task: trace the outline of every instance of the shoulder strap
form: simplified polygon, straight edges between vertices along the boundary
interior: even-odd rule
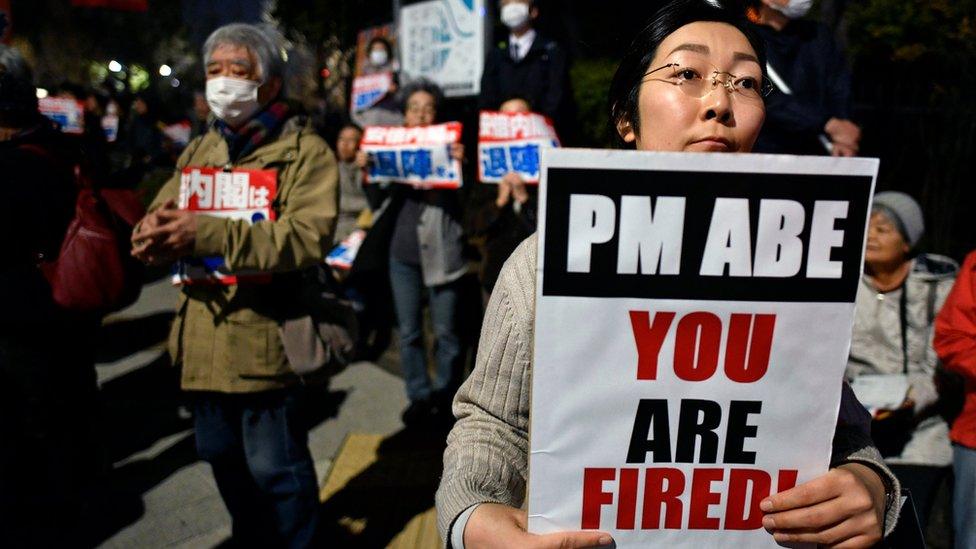
[[[903,360],[903,373],[907,375],[909,359],[908,354],[907,329],[907,291],[908,285],[907,280],[902,287],[902,291],[899,302],[899,312]]]

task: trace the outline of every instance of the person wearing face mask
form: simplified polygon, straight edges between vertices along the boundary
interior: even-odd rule
[[[566,50],[556,42],[541,35],[533,27],[534,21],[538,18],[539,10],[534,0],[503,0],[499,3],[501,23],[510,30],[507,42],[502,42],[487,54],[481,81],[479,108],[487,110],[498,110],[502,103],[513,96],[523,97],[532,105],[534,110],[551,118],[562,141],[571,144],[576,133],[576,110],[569,73],[569,61]]]
[[[768,116],[755,148],[756,152],[845,156],[856,156],[860,149],[861,131],[859,126],[850,120],[851,98],[851,76],[844,53],[835,41],[829,28],[819,22],[803,19],[811,8],[812,0],[754,0],[749,10],[750,19],[757,24],[757,31],[767,44],[769,76],[777,87],[767,100]]]
[[[502,547],[610,547],[614,541],[605,532],[583,531],[535,535],[527,532],[526,494],[528,463],[534,312],[538,238],[532,235],[519,246],[502,269],[486,312],[475,368],[454,399],[456,419],[444,457],[444,470],[436,497],[439,530],[447,547],[470,549]],[[701,87],[705,94],[691,93],[682,83],[702,82],[684,71],[674,74],[661,70],[673,63],[697,63],[760,81],[764,75],[764,43],[738,13],[698,0],[675,0],[662,7],[633,42],[620,63],[609,89],[610,123],[618,132],[618,146],[640,150],[684,152],[750,152],[768,111],[759,92],[740,93],[721,86]],[[832,547],[869,548],[893,530],[898,514],[899,485],[871,443],[867,414],[849,390],[844,389],[832,446],[831,469],[823,475],[759,502],[764,515],[763,525],[776,543],[803,542]],[[708,51],[704,60],[691,51]]]
[[[370,40],[367,47],[368,56],[362,70],[364,75],[388,72],[392,73],[392,84],[382,98],[369,108],[361,111],[352,112],[352,120],[361,127],[376,126],[398,126],[403,124],[402,106],[398,100],[398,65],[393,54],[392,44],[385,38],[378,36]]]
[[[286,64],[281,36],[269,28],[233,23],[215,30],[204,44],[203,55],[206,78],[206,98],[215,119],[205,134],[194,139],[179,158],[175,175],[162,188],[132,235],[133,255],[149,264],[167,264],[181,258],[221,256],[230,273],[246,270],[271,274],[266,279],[229,285],[187,284],[182,288],[169,341],[173,363],[182,367],[181,385],[194,403],[196,447],[201,458],[211,464],[217,486],[232,518],[232,540],[244,546],[275,547],[309,547],[318,523],[318,484],[307,442],[307,427],[300,415],[303,381],[290,367],[291,361],[284,348],[284,328],[278,327],[300,307],[294,292],[300,269],[320,264],[331,247],[338,206],[338,169],[333,153],[286,97]],[[273,170],[276,178],[275,220],[244,221],[194,213],[177,207],[183,168],[214,167],[229,170]]]

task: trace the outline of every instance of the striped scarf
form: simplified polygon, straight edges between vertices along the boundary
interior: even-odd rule
[[[276,137],[282,126],[291,113],[291,109],[286,102],[278,100],[270,103],[242,126],[235,130],[222,120],[218,119],[214,122],[215,127],[227,143],[230,161],[235,161],[252,152],[266,142]]]

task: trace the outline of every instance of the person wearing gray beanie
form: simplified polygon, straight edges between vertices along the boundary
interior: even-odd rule
[[[894,225],[910,249],[915,249],[925,231],[925,227],[922,209],[916,200],[906,193],[895,191],[885,191],[875,194],[873,202],[872,213],[878,212],[888,218]]]
[[[908,388],[903,394],[891,395],[902,404],[889,409],[878,409],[881,405],[864,402],[873,411],[872,435],[887,464],[912,495],[923,531],[926,526],[938,486],[948,472],[952,457],[947,424],[938,413],[939,395],[933,379],[938,361],[931,347],[934,318],[952,287],[958,266],[949,258],[933,254],[915,253],[925,228],[921,207],[910,195],[901,192],[888,191],[875,194],[870,220],[865,253],[865,271],[858,286],[852,340],[846,375],[857,393],[860,376],[882,376],[899,379]]]

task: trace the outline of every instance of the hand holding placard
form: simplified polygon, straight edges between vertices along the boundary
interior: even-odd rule
[[[564,532],[541,535],[527,533],[527,511],[499,504],[483,503],[476,508],[467,523],[464,533],[464,544],[466,549],[505,549],[513,547],[545,549],[574,549],[593,548],[610,545],[614,540],[606,533],[590,531]]]

